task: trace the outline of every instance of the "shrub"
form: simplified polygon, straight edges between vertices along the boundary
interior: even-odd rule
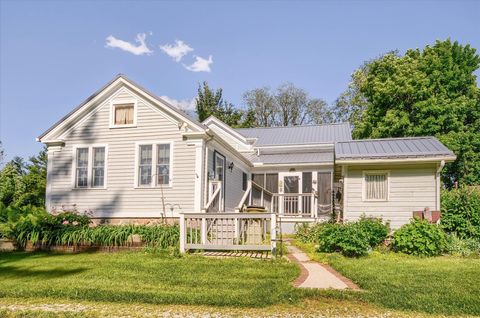
[[[441,226],[446,232],[455,233],[461,238],[475,238],[480,239],[480,189],[472,187],[460,187],[462,188],[442,192],[441,204],[442,210]]]
[[[341,224],[325,223],[320,223],[310,227],[303,225],[296,228],[296,237],[301,241],[305,243],[313,243],[318,244],[318,251],[323,252],[339,252],[346,256],[359,256],[367,254],[369,250],[377,246],[387,238],[389,231],[389,226],[382,223],[381,219],[376,219],[363,217],[357,222],[353,222]]]
[[[372,248],[377,246],[384,242],[388,235],[390,231],[389,223],[384,224],[380,218],[371,218],[362,216],[358,222],[358,226],[361,230],[361,231],[366,233],[368,237],[369,244]]]
[[[445,235],[441,228],[434,224],[431,224],[426,221],[414,219],[409,223],[404,225],[394,233],[392,244],[394,251],[401,252],[408,254],[424,256],[433,256],[441,254],[446,249],[446,240]]]
[[[447,235],[446,242],[446,252],[453,255],[467,256],[476,255],[480,255],[480,240],[473,238],[463,238],[465,239],[459,238],[456,234]]]
[[[352,257],[353,256],[361,256],[367,254],[371,247],[369,244],[369,238],[366,232],[354,223],[347,223],[343,224],[329,224],[323,227],[319,234],[318,241],[318,251],[323,252],[339,252],[346,256]]]

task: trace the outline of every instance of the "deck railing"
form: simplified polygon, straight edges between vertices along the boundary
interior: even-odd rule
[[[188,250],[252,250],[271,251],[275,254],[276,240],[276,217],[274,213],[180,213],[180,250],[182,253]]]

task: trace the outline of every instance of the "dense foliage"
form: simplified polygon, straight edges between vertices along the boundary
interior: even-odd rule
[[[452,235],[447,235],[446,240],[446,249],[445,249],[448,254],[463,256],[480,255],[480,239],[474,238],[461,238],[454,234],[450,234]]]
[[[404,55],[392,52],[370,62],[354,73],[351,85],[338,105],[350,111],[355,121],[354,137],[359,138],[373,138],[415,136],[436,136],[457,155],[457,160],[444,168],[443,181],[450,188],[456,180],[466,184],[480,184],[480,91],[478,87],[475,72],[480,66],[480,58],[475,49],[467,45],[463,46],[456,42],[447,41],[438,41],[432,46],[426,46],[423,50],[415,49],[408,50]]]
[[[45,203],[46,173],[47,167],[47,153],[45,148],[38,155],[30,158],[28,162],[19,157],[15,157],[0,170],[0,203],[6,206],[13,205],[11,206],[20,207],[28,205],[43,207]]]
[[[370,250],[383,242],[387,237],[389,232],[389,228],[388,224],[383,224],[380,219],[366,218],[362,218],[356,222],[350,222],[338,224],[330,223],[320,223],[311,227],[303,226],[297,228],[296,237],[303,242],[317,243],[318,251],[323,252],[339,252],[346,256],[361,256],[367,254]]]
[[[439,255],[445,251],[447,243],[445,234],[441,228],[435,224],[428,223],[427,221],[415,219],[409,223],[404,225],[399,229],[394,232],[392,243],[394,251],[421,256],[434,256]]]
[[[117,226],[107,225],[91,226],[89,217],[71,212],[65,212],[54,215],[47,212],[40,208],[32,207],[17,208],[0,206],[0,237],[14,238],[19,247],[25,247],[27,243],[48,245],[81,245],[104,246],[122,246],[132,244],[135,234],[141,239],[142,243],[149,247],[163,249],[177,246],[179,241],[179,226],[161,225],[144,226],[130,225],[121,225]]]
[[[460,187],[462,188],[442,192],[441,201],[442,214],[441,225],[447,233],[454,233],[461,238],[473,238],[480,239],[480,188],[470,187]]]

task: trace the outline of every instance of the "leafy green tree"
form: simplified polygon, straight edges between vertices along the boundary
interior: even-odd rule
[[[196,98],[196,110],[199,120],[203,121],[212,115],[216,117],[232,127],[243,127],[248,124],[248,120],[244,122],[243,118],[247,115],[243,111],[236,109],[234,105],[224,100],[223,100],[221,87],[215,91],[211,89],[206,81],[198,87],[198,95]]]
[[[6,206],[12,205],[19,207],[29,205],[43,207],[45,203],[46,175],[47,169],[47,153],[45,148],[36,156],[30,157],[28,164],[20,157],[14,157],[11,161],[6,164],[0,172],[0,203]]]
[[[3,146],[1,140],[0,143],[0,167],[2,167],[4,159],[4,151]]]
[[[408,50],[403,56],[393,51],[369,63],[366,69],[365,76],[354,85],[360,98],[366,102],[360,118],[355,124],[354,138],[373,138],[432,135],[437,137],[459,157],[455,163],[447,165],[443,173],[443,180],[449,188],[456,181],[468,184],[480,184],[480,93],[474,72],[480,67],[480,58],[474,49],[468,45],[462,46],[457,42],[447,41],[438,41],[432,46],[427,46],[422,50]]]
[[[22,158],[16,157],[9,162],[4,166],[0,172],[0,202],[7,206],[14,204],[18,197],[20,193],[22,193],[24,188],[22,179],[25,174],[25,164]]]

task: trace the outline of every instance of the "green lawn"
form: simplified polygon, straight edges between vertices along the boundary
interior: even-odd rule
[[[48,297],[46,298],[128,303],[169,304],[183,304],[256,307],[295,300],[298,295],[290,283],[299,274],[299,269],[293,264],[283,261],[258,261],[247,259],[216,259],[193,256],[179,258],[163,255],[155,255],[138,252],[133,253],[95,253],[74,255],[13,253],[0,253],[0,297],[27,298]]]
[[[390,253],[386,254],[374,253],[367,257],[351,259],[340,256],[314,253],[311,245],[303,245],[315,259],[327,262],[359,285],[363,291],[320,291],[296,289],[290,285],[300,272],[297,266],[282,260],[264,261],[245,259],[215,259],[198,256],[185,256],[181,258],[139,252],[125,253],[99,253],[68,255],[41,253],[0,253],[0,316],[5,315],[16,317],[15,311],[9,311],[7,307],[21,305],[35,311],[30,317],[42,316],[43,307],[64,304],[68,306],[84,306],[90,310],[86,316],[103,316],[112,312],[117,316],[128,311],[131,316],[142,317],[143,310],[147,311],[145,316],[160,315],[162,310],[182,310],[188,313],[196,308],[202,313],[232,311],[240,315],[245,312],[255,316],[260,312],[274,316],[278,313],[311,314],[321,314],[327,317],[344,315],[369,317],[384,316],[394,317],[440,315],[480,315],[480,259],[450,257],[420,258]],[[75,312],[74,316],[82,317],[83,313]],[[57,315],[48,310],[52,317]]]
[[[385,308],[444,315],[480,315],[480,259],[445,256],[439,257],[423,258],[394,253],[383,253],[375,252],[366,257],[356,258],[347,258],[337,254],[325,254],[315,253],[312,245],[298,244],[299,247],[307,251],[311,257],[321,262],[327,263],[360,286],[365,292],[345,292],[323,291],[320,295],[342,299],[365,301]]]

